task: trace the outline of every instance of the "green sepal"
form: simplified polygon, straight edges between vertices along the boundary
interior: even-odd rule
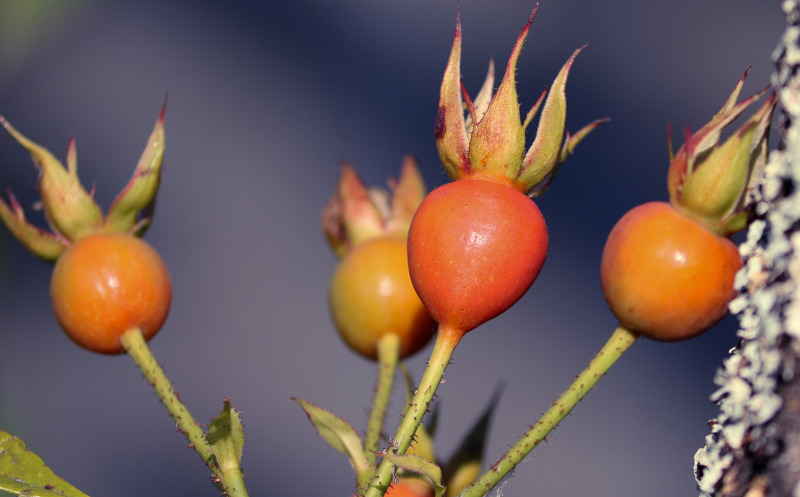
[[[414,455],[403,455],[403,456],[387,453],[382,456],[398,468],[407,471],[423,476],[432,484],[434,491],[435,497],[441,497],[444,493],[446,489],[442,484],[442,472],[438,465],[427,460],[427,459]]]
[[[108,231],[130,233],[142,236],[151,223],[156,195],[160,186],[161,170],[165,148],[164,118],[166,102],[164,102],[155,126],[150,136],[144,151],[131,178],[126,186],[115,199],[106,216],[105,226]]]
[[[568,74],[575,59],[585,46],[576,50],[564,65],[554,80],[551,90],[544,104],[535,139],[525,155],[516,184],[520,186],[523,192],[529,192],[545,179],[552,176],[551,172],[559,165],[562,154],[562,143],[566,121],[566,95],[565,88]]]
[[[45,464],[41,458],[27,448],[21,440],[4,431],[0,431],[0,490],[27,497],[87,497],[87,495],[59,477]]]
[[[693,215],[713,224],[721,221],[736,208],[748,182],[750,167],[751,145],[755,131],[755,122],[732,136],[721,145],[713,150],[703,162],[701,167],[697,167],[692,173],[687,175],[682,186],[680,196],[680,207],[690,211]]]
[[[462,93],[460,65],[461,53],[461,26],[459,17],[457,24],[453,43],[441,86],[440,95],[434,130],[438,153],[443,166],[450,177],[454,180],[465,176],[469,171],[467,156],[468,152],[468,138],[464,114],[464,108]]]
[[[390,181],[390,186],[392,193],[390,214],[386,220],[386,231],[398,237],[407,237],[411,221],[417,209],[424,199],[427,193],[424,181],[419,172],[416,159],[409,155],[404,158],[399,177],[396,181]]]
[[[357,433],[350,424],[330,412],[299,398],[293,398],[301,407],[320,436],[334,449],[348,456],[350,463],[357,475],[364,471],[369,471],[369,464],[365,456],[362,441]]]
[[[610,121],[609,117],[593,121],[586,125],[574,134],[567,133],[566,138],[560,152],[559,158],[554,168],[540,181],[531,189],[526,192],[531,198],[535,198],[548,189],[559,169],[580,142],[592,131],[601,125]]]
[[[766,88],[737,104],[736,101],[739,96],[746,78],[749,73],[749,68],[741,77],[720,110],[713,116],[711,120],[694,133],[687,129],[686,134],[686,143],[673,155],[671,136],[669,136],[670,162],[667,183],[671,204],[676,205],[681,202],[682,188],[686,177],[702,166],[704,161],[718,143],[723,129],[740,116],[744,111],[764,94],[769,89]],[[766,112],[763,107],[758,113],[765,122],[764,126],[759,126],[759,132],[767,129],[772,115],[773,103]],[[756,141],[761,143],[761,137]]]
[[[57,235],[41,229],[27,222],[23,210],[12,193],[8,191],[9,199],[8,205],[0,199],[0,217],[9,230],[28,250],[41,259],[48,261],[55,261],[66,248],[66,242]]]
[[[211,447],[221,472],[225,474],[231,471],[240,471],[240,465],[242,457],[244,441],[244,433],[238,412],[232,407],[229,399],[225,399],[223,408],[219,415],[211,419],[206,439]]]
[[[505,74],[497,91],[482,116],[477,115],[477,110],[468,99],[468,106],[475,125],[470,136],[468,153],[469,167],[469,174],[487,174],[492,177],[507,178],[512,183],[519,173],[525,148],[525,130],[520,121],[519,103],[516,88],[516,66],[523,46],[536,13],[536,7],[519,36],[508,62]]]
[[[67,155],[67,169],[49,151],[28,139],[17,130],[0,115],[0,123],[12,137],[30,153],[37,168],[40,172],[39,189],[45,214],[53,229],[70,240],[77,240],[100,228],[103,221],[103,213],[90,194],[81,185],[77,175],[77,163],[74,138],[70,140]]]
[[[747,226],[752,205],[750,191],[758,181],[767,159],[769,129],[777,98],[773,92],[768,96],[761,107],[722,144],[718,143],[723,129],[739,116],[767,91],[768,87],[737,104],[736,101],[748,72],[745,72],[722,108],[710,121],[694,134],[687,128],[684,145],[673,155],[671,140],[669,144],[671,160],[667,180],[671,204],[682,213],[719,235],[729,236],[743,229]]]

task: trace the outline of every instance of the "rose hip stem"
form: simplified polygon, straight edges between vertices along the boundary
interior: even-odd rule
[[[559,423],[603,376],[619,358],[637,339],[639,335],[619,325],[606,343],[588,365],[572,383],[521,439],[506,452],[498,462],[493,465],[471,485],[463,490],[459,497],[479,497],[485,495],[516,467]]]
[[[200,425],[194,419],[185,405],[177,396],[172,385],[157,362],[146,342],[139,328],[131,328],[120,337],[121,344],[140,369],[144,377],[154,389],[160,400],[192,446],[215,476],[220,479],[220,483],[228,497],[247,497],[247,492],[242,480],[240,470],[236,476],[228,472],[223,472],[217,463],[210,446]]]
[[[430,405],[437,388],[441,382],[445,370],[449,363],[453,352],[465,332],[440,326],[437,333],[433,349],[426,368],[418,387],[405,412],[391,444],[387,449],[395,454],[404,455],[413,439],[414,435]],[[384,458],[377,470],[366,492],[365,497],[382,497],[393,480],[393,465],[389,460]]]
[[[400,339],[396,334],[390,333],[380,338],[378,342],[378,361],[379,365],[378,376],[373,404],[368,423],[365,440],[365,453],[372,472],[376,465],[378,446],[385,415],[391,394],[393,382],[399,360],[400,348]],[[362,479],[359,474],[359,487],[366,487],[371,476],[371,472]]]

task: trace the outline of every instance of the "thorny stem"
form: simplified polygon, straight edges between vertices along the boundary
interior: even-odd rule
[[[459,497],[479,497],[485,495],[516,467],[559,423],[600,379],[629,347],[635,342],[639,335],[620,325],[613,333],[610,338],[588,365],[550,408],[541,417],[521,439],[507,451],[505,455],[471,485],[463,490]]]
[[[425,371],[417,389],[404,414],[396,433],[387,450],[400,455],[405,454],[425,414],[442,379],[445,370],[448,365],[453,352],[464,333],[458,330],[439,327],[434,346]],[[383,459],[374,476],[366,493],[366,497],[382,497],[392,482],[393,466],[387,459]]]
[[[194,419],[183,402],[176,395],[173,387],[167,378],[164,372],[155,359],[145,341],[139,328],[131,328],[120,337],[121,344],[140,369],[144,377],[154,389],[161,402],[175,421],[178,427],[215,476],[220,479],[220,483],[227,495],[231,497],[246,497],[247,493],[242,478],[241,471],[222,471],[218,465],[215,457],[202,429]]]
[[[383,424],[392,389],[393,382],[399,358],[400,346],[399,337],[393,332],[380,338],[378,342],[378,358],[379,366],[377,384],[373,404],[368,423],[365,440],[365,450],[370,469],[370,473],[365,476],[364,481],[359,481],[359,487],[365,487],[369,482],[371,472],[375,469],[377,457],[375,453],[378,449]]]

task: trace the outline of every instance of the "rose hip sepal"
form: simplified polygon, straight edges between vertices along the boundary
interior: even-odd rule
[[[164,105],[131,179],[104,216],[92,193],[84,189],[77,176],[77,157],[74,139],[70,139],[65,168],[49,151],[26,138],[0,116],[0,123],[14,139],[29,151],[40,174],[38,187],[45,217],[52,231],[45,231],[28,222],[20,204],[9,191],[9,204],[0,200],[0,217],[12,233],[35,255],[47,261],[58,261],[65,253],[70,255],[55,267],[51,284],[51,296],[58,321],[71,339],[88,350],[101,353],[119,353],[123,351],[119,339],[128,329],[139,328],[147,339],[155,335],[165,320],[171,301],[171,286],[166,268],[156,252],[148,244],[134,237],[142,235],[150,224],[156,195],[159,187],[161,166],[164,152]]]
[[[334,253],[341,259],[332,277],[329,293],[329,304],[334,324],[344,342],[355,352],[379,363],[377,384],[364,442],[365,456],[369,471],[356,471],[360,486],[365,486],[376,464],[376,456],[398,361],[414,354],[430,342],[435,328],[435,323],[416,293],[409,277],[406,242],[409,224],[417,207],[425,195],[425,187],[414,158],[408,155],[404,161],[398,181],[389,180],[390,192],[379,188],[367,188],[352,166],[345,164],[335,193],[323,210],[321,221],[322,228]]]
[[[669,144],[671,160],[668,173],[668,187],[671,205],[680,212],[720,236],[729,236],[744,229],[747,225],[753,206],[747,194],[753,189],[767,160],[769,129],[777,98],[774,93],[770,94],[759,109],[723,143],[719,144],[721,132],[767,92],[768,87],[737,104],[737,100],[749,72],[749,68],[740,79],[720,111],[693,135],[687,126],[684,145],[673,156],[671,137]]]
[[[48,261],[55,261],[71,242],[78,240],[90,234],[106,232],[130,233],[141,237],[151,222],[154,204],[159,185],[164,149],[164,104],[142,155],[130,181],[116,198],[105,216],[93,198],[93,190],[87,193],[77,177],[77,156],[74,138],[70,140],[66,158],[66,167],[47,150],[25,137],[0,115],[0,123],[12,137],[30,153],[39,172],[38,190],[41,196],[43,212],[52,232],[45,231],[28,222],[22,208],[12,193],[8,191],[9,203],[0,200],[0,217],[14,236],[36,256]]]
[[[515,78],[517,61],[538,7],[538,3],[518,38],[507,65],[504,77],[495,95],[491,95],[494,79],[492,63],[482,89],[473,103],[460,81],[461,27],[458,21],[453,45],[443,80],[435,126],[436,143],[443,166],[454,181],[435,190],[424,200],[413,219],[409,234],[410,275],[419,295],[441,327],[448,327],[464,333],[505,311],[525,293],[538,275],[547,252],[548,238],[544,220],[538,208],[527,196],[538,196],[550,185],[558,168],[582,138],[605,120],[595,121],[563,141],[566,115],[565,86],[569,70],[581,49],[575,51],[558,74],[546,99],[542,95],[521,123]],[[542,111],[536,136],[529,150],[525,151],[525,130],[541,107]],[[462,93],[469,113],[465,117]]]
[[[77,159],[74,140],[70,140],[65,168],[50,152],[26,138],[0,116],[0,123],[31,155],[40,174],[39,187],[44,214],[52,232],[41,230],[27,221],[22,208],[10,191],[8,205],[0,199],[0,217],[12,233],[35,255],[45,260],[56,262],[51,281],[51,298],[58,321],[70,338],[86,349],[100,353],[127,352],[141,370],[180,430],[213,474],[212,481],[228,497],[246,497],[247,493],[238,464],[243,440],[238,417],[226,400],[222,414],[213,420],[206,435],[181,401],[146,343],[160,328],[167,316],[171,301],[171,284],[167,270],[156,251],[140,239],[151,223],[156,195],[159,187],[164,148],[164,104],[142,155],[130,181],[116,198],[105,217],[91,194],[82,187],[77,175]]]
[[[344,164],[337,190],[323,210],[321,221],[322,228],[335,254],[341,259],[332,278],[329,294],[329,302],[333,320],[342,338],[351,349],[369,359],[378,359],[379,339],[392,333],[399,338],[400,357],[405,358],[424,347],[433,336],[434,323],[416,293],[409,278],[406,243],[408,228],[415,210],[425,195],[425,187],[413,157],[409,156],[404,159],[399,180],[389,182],[393,195],[383,189],[366,187],[351,165]]]
[[[746,71],[720,111],[694,135],[687,131],[685,144],[671,158],[668,176],[669,203],[653,202],[638,206],[624,215],[612,230],[606,243],[601,262],[601,281],[606,301],[623,326],[646,337],[661,341],[677,341],[694,337],[711,328],[727,314],[728,304],[735,295],[733,281],[741,265],[738,249],[728,237],[746,227],[754,206],[748,199],[748,192],[766,161],[769,128],[776,101],[775,94],[770,95],[756,112],[722,144],[718,144],[722,130],[738,117],[763,94],[765,90],[737,104],[737,99],[747,75]]]
[[[493,97],[494,69],[491,63],[487,77],[474,102],[461,84],[460,66],[461,46],[461,26],[458,20],[453,44],[442,83],[434,130],[441,163],[453,181],[431,192],[420,205],[411,222],[408,243],[409,271],[415,290],[438,324],[438,332],[426,371],[394,437],[396,445],[387,449],[392,456],[405,454],[412,437],[428,407],[454,350],[464,334],[505,311],[525,293],[539,274],[547,252],[548,240],[546,225],[538,208],[528,196],[537,196],[547,189],[560,165],[583,138],[605,120],[596,121],[586,126],[573,136],[564,136],[566,113],[565,87],[568,73],[580,49],[575,51],[559,72],[546,99],[543,94],[521,122],[515,77],[516,64],[537,9],[537,4],[518,38],[508,62],[502,82]],[[381,496],[391,481],[392,462],[386,456],[365,494],[370,497]],[[541,107],[542,111],[534,143],[525,152],[525,130]]]

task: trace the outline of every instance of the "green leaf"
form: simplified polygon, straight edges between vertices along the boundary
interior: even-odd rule
[[[347,455],[354,470],[358,473],[369,469],[369,465],[365,456],[363,446],[360,438],[356,431],[348,423],[332,413],[299,398],[292,398],[300,405],[319,434],[328,444],[336,450]]]
[[[59,477],[34,453],[28,450],[22,441],[6,432],[0,430],[0,489],[11,493],[28,497],[87,497],[86,495]]]
[[[223,473],[233,469],[239,469],[242,456],[244,441],[244,434],[238,413],[231,406],[230,399],[225,399],[222,412],[211,420],[209,427],[207,439],[216,458],[218,464]]]
[[[413,455],[407,455],[401,456],[387,453],[382,456],[397,467],[423,476],[429,480],[434,487],[435,497],[440,497],[445,493],[445,488],[442,484],[442,472],[439,466],[421,457]]]

